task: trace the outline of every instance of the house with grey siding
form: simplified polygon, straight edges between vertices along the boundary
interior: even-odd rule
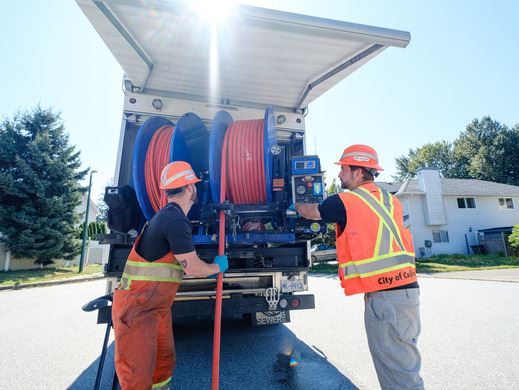
[[[473,246],[483,244],[483,239],[491,233],[496,240],[506,241],[505,233],[513,226],[519,223],[519,187],[480,180],[466,179],[449,179],[441,177],[439,171],[434,168],[422,168],[417,172],[417,176],[402,183],[389,183],[377,182],[376,184],[394,194],[401,201],[404,212],[404,224],[411,229],[417,257],[426,257],[436,254],[471,254],[478,248]]]

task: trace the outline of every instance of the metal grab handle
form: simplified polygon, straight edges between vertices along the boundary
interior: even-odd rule
[[[112,319],[110,314],[108,319],[103,342],[102,351],[100,356],[99,361],[94,388],[94,390],[99,390],[100,386],[103,369],[106,356],[110,332],[112,325]],[[111,294],[108,294],[95,299],[89,302],[82,306],[82,310],[86,312],[90,312],[101,309],[109,307],[111,313],[111,305],[113,301],[113,298]],[[116,379],[114,377],[114,383],[117,387]]]
[[[82,306],[82,310],[86,312],[90,312],[96,310],[98,310],[111,305],[113,299],[111,294],[108,294],[90,301],[84,305]]]

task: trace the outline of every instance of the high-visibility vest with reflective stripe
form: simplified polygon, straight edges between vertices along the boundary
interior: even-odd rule
[[[381,189],[372,183],[362,185],[353,191],[340,193],[339,196],[345,207],[347,216],[347,222],[344,231],[340,231],[339,224],[336,228],[336,245],[340,279],[346,295],[383,290],[408,284],[416,281],[415,254],[410,231],[403,226],[403,216],[401,204],[398,200],[386,191]]]
[[[123,273],[118,289],[123,290],[130,290],[132,285],[141,282],[160,282],[181,283],[184,275],[183,269],[171,251],[161,258],[152,262],[148,261],[137,253],[136,248],[140,241],[142,234],[137,239],[128,257]]]

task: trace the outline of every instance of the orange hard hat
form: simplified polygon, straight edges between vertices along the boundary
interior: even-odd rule
[[[197,178],[190,164],[184,161],[174,161],[165,166],[162,172],[160,182],[160,188],[164,190],[180,188],[189,184],[193,184],[202,181]]]
[[[383,168],[379,166],[377,153],[374,149],[366,145],[356,144],[348,147],[344,150],[339,162],[334,163],[340,165],[346,165],[357,166],[374,169],[378,171],[383,171]]]

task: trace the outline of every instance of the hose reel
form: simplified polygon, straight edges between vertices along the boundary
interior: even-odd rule
[[[199,188],[199,203],[206,205],[210,203],[219,204],[222,164],[222,153],[226,152],[226,191],[225,198],[235,205],[266,205],[272,201],[272,151],[277,143],[273,110],[269,107],[265,112],[264,119],[242,120],[235,121],[226,111],[218,111],[213,120],[210,134],[202,120],[192,112],[182,116],[175,125],[164,117],[153,117],[146,120],[139,130],[135,141],[132,164],[132,183],[140,206],[147,220],[151,219],[158,210],[166,204],[164,193],[160,191],[158,185],[163,167],[172,161],[184,160],[190,163],[198,176],[206,176],[205,172],[209,172],[209,180],[206,180],[205,193],[203,184]],[[192,214],[199,212],[197,204],[188,217],[195,219]]]

